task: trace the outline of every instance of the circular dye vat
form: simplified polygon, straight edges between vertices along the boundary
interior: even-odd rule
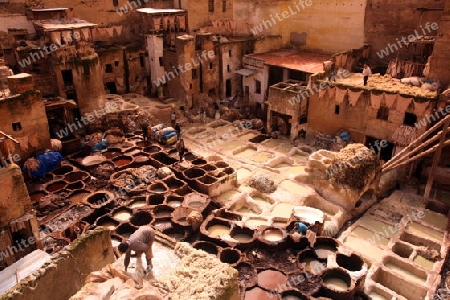
[[[217,246],[213,243],[204,241],[198,241],[194,243],[193,246],[195,249],[202,250],[213,256],[215,256],[217,255],[219,251]]]
[[[163,203],[165,199],[164,195],[159,194],[149,195],[148,201],[149,205],[158,205],[163,204]]]
[[[156,229],[160,231],[168,230],[168,229],[172,227],[171,220],[171,218],[169,217],[165,217],[161,218],[156,218],[152,221],[151,225]]]
[[[150,224],[150,223],[152,220],[151,214],[148,212],[144,211],[140,211],[136,213],[130,218],[130,223],[135,226],[142,226]]]
[[[72,193],[69,197],[71,204],[78,204],[82,202],[84,198],[88,196],[90,193],[91,192],[80,190],[82,191],[76,191]]]
[[[32,202],[37,202],[41,199],[47,195],[47,193],[43,191],[36,191],[38,192],[34,192],[30,194],[31,203]]]
[[[255,287],[250,290],[246,291],[245,294],[244,299],[247,300],[274,300],[274,295],[264,290],[259,287]]]
[[[124,221],[129,220],[131,216],[131,212],[127,209],[119,209],[113,213],[113,218],[119,221]]]
[[[171,227],[163,231],[163,233],[179,242],[184,240],[186,238],[186,234],[187,232],[182,229],[176,228]]]
[[[107,227],[111,230],[114,230],[118,225],[120,223],[108,216],[103,216],[105,217],[100,217],[96,222],[96,226],[100,226]]]
[[[264,240],[272,242],[278,242],[282,240],[283,240],[284,236],[283,231],[279,230],[281,229],[274,228],[270,228],[272,229],[268,229],[264,230],[261,236]]]
[[[337,254],[336,259],[336,261],[339,266],[352,272],[360,271],[362,268],[364,264],[364,262],[361,257],[355,254],[350,255],[352,256],[347,256],[343,254]]]
[[[286,291],[281,294],[281,300],[308,300],[309,298],[301,293],[301,292],[293,290],[288,290],[290,291]]]
[[[259,218],[249,218],[245,223],[246,226],[250,228],[255,229],[259,227],[260,226],[266,226],[268,225],[268,221],[267,219]]]
[[[82,171],[74,171],[76,172],[71,172],[65,175],[64,180],[70,183],[73,183],[77,181],[81,181],[85,180],[91,176],[87,173]]]
[[[257,279],[258,285],[263,288],[267,290],[274,291],[280,291],[280,287],[285,287],[287,283],[287,278],[282,272],[275,270],[268,269],[270,270],[265,270],[259,273],[258,272]]]
[[[239,250],[228,248],[224,248],[219,254],[219,258],[221,262],[233,265],[234,264],[238,263],[241,257],[241,253]]]
[[[116,233],[121,236],[125,238],[129,238],[136,230],[136,228],[127,223],[125,223],[120,225],[119,225],[117,229],[116,228]]]
[[[69,165],[65,165],[56,169],[51,172],[52,173],[55,175],[59,176],[60,175],[64,175],[74,170],[75,169],[71,166]]]
[[[113,162],[116,167],[123,167],[130,164],[133,160],[131,157],[125,156],[121,156],[114,158],[112,162]]]
[[[131,202],[129,206],[131,208],[137,208],[145,206],[147,204],[145,200],[136,200],[132,202]]]
[[[338,291],[346,291],[350,286],[346,283],[344,279],[336,277],[326,277],[323,282],[328,288],[331,288]]]
[[[230,230],[230,227],[228,226],[217,224],[215,225],[213,225],[207,228],[208,233],[213,237],[218,237],[221,235],[229,234]]]
[[[57,182],[50,183],[46,188],[47,191],[51,193],[53,193],[61,190],[65,188],[67,184],[65,181],[55,181]]]
[[[254,231],[249,228],[241,227],[234,227],[230,234],[230,235],[233,239],[238,241],[241,243],[245,243],[249,242],[253,240],[254,232]]]
[[[161,183],[155,183],[151,185],[149,189],[150,192],[159,193],[163,193],[167,191],[167,188]]]
[[[154,217],[158,218],[165,217],[170,217],[174,209],[173,207],[166,205],[158,205],[153,209],[153,213]]]

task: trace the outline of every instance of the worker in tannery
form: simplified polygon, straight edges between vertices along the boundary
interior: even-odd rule
[[[137,230],[125,241],[119,244],[118,249],[121,253],[125,253],[124,266],[126,272],[130,262],[131,250],[135,252],[137,257],[139,260],[143,253],[145,253],[147,264],[146,273],[149,273],[153,269],[152,261],[153,255],[152,250],[152,246],[155,239],[155,233],[153,229],[149,226],[142,226]]]

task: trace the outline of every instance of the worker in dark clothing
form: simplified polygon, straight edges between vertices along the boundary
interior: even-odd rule
[[[177,134],[177,139],[180,140],[181,136],[181,128],[179,122],[176,122],[175,128],[174,128]]]
[[[148,125],[149,124],[143,123],[141,126],[143,137],[144,142],[149,140],[149,136]]]
[[[177,142],[176,147],[176,148],[179,154],[180,159],[180,163],[182,161],[185,151],[184,141],[185,140],[181,139]]]
[[[139,259],[144,252],[146,257],[147,263],[147,268],[146,272],[150,272],[153,267],[152,262],[153,255],[152,250],[152,245],[155,239],[155,233],[153,229],[149,226],[142,226],[137,230],[130,236],[128,240],[119,244],[118,249],[121,253],[125,253],[125,258],[124,262],[125,270],[126,272],[130,262],[131,250],[135,252]]]

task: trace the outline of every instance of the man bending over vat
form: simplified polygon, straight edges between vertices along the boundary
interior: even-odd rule
[[[147,262],[147,266],[146,273],[150,272],[153,267],[152,264],[153,253],[152,252],[152,245],[155,239],[155,233],[153,229],[149,226],[142,226],[137,230],[130,236],[128,240],[119,244],[118,249],[121,253],[125,253],[125,257],[124,262],[125,270],[126,272],[130,262],[131,251],[135,252],[138,260],[140,260],[143,253],[145,253]]]

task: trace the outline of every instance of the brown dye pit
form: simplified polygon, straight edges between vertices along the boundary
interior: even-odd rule
[[[206,175],[206,176],[200,178],[199,181],[205,184],[212,184],[218,181],[217,180],[217,179],[211,176]]]
[[[167,166],[170,165],[174,164],[174,163],[178,162],[178,160],[173,158],[162,152],[159,152],[154,154],[153,153],[152,158],[153,158],[162,164]]]
[[[133,232],[134,233],[136,230],[136,228],[127,223],[123,223],[125,224],[121,224],[116,230],[116,233],[125,238],[129,238]]]
[[[150,224],[150,223],[152,220],[151,214],[148,212],[144,211],[140,211],[136,213],[130,218],[130,223],[135,226],[142,226]]]
[[[168,205],[157,205],[153,210],[153,215],[158,218],[163,217],[170,217],[172,212],[174,211],[174,208]]]
[[[244,243],[248,242],[253,239],[254,231],[249,228],[234,227],[230,234],[231,237],[236,240],[242,243]]]
[[[63,189],[66,187],[67,183],[63,181],[57,181],[48,185],[46,188],[47,191],[53,193]]]
[[[170,188],[168,189],[177,189],[182,187],[183,185],[184,187],[184,182],[177,179],[173,177],[171,177],[169,178],[164,180],[165,184]]]
[[[275,270],[266,270],[261,272],[257,275],[257,277],[258,285],[263,288],[267,290],[273,291],[277,291],[281,288],[279,287],[285,286],[287,282],[287,278],[284,274],[279,271]]]
[[[34,192],[30,194],[31,203],[32,202],[38,202],[39,200],[47,195],[47,193],[43,191],[36,191],[38,192]]]
[[[154,228],[160,231],[166,230],[171,227],[172,227],[171,220],[171,218],[169,217],[164,217],[162,218],[157,218],[153,220],[151,224],[152,224]]]
[[[264,290],[259,287],[256,287],[252,289],[245,292],[244,300],[271,300],[276,299],[273,294],[270,293]]]
[[[348,270],[349,271],[359,271],[362,269],[364,262],[361,257],[355,254],[350,255],[352,256],[348,256],[341,254],[337,254],[336,259],[337,264],[341,267]]]
[[[298,290],[305,295],[310,295],[318,292],[323,282],[321,277],[319,276],[301,272],[293,272],[288,275],[289,286]],[[304,298],[300,297],[300,299],[307,299],[309,298]]]
[[[121,155],[120,149],[119,151],[107,151],[103,153],[103,157],[104,156],[108,159],[112,159],[117,157]]]
[[[290,291],[286,291],[281,294],[281,300],[308,300],[309,298],[301,293],[301,292],[293,290],[288,290]]]
[[[55,175],[59,176],[60,175],[64,175],[74,170],[75,169],[71,166],[67,165],[66,166],[62,166],[56,169],[51,172],[52,173]]]
[[[239,250],[228,248],[224,248],[220,253],[219,258],[221,262],[231,264],[235,264],[240,260],[241,256],[241,252]]]
[[[167,191],[167,188],[161,183],[155,183],[150,186],[150,191],[156,193],[163,193]]]
[[[192,179],[198,178],[205,175],[205,171],[201,169],[197,168],[191,168],[184,171],[184,174],[187,178]]]
[[[160,151],[161,149],[160,147],[156,146],[150,146],[152,147],[148,147],[144,149],[144,152],[151,153],[155,153]]]
[[[64,180],[70,183],[73,183],[77,181],[82,181],[89,177],[90,176],[88,173],[80,171],[75,171],[77,172],[71,172],[66,175],[65,174]]]
[[[81,203],[81,202],[84,198],[90,194],[88,191],[76,191],[70,195],[69,198],[70,201],[72,205],[75,204]]]
[[[102,216],[104,217],[100,217],[96,222],[96,226],[102,226],[107,227],[111,230],[114,230],[116,227],[120,223],[108,216]]]
[[[199,241],[195,243],[194,242],[193,246],[195,249],[202,250],[214,256],[215,256],[218,254],[218,250],[217,246],[213,243],[204,241]]]
[[[172,228],[165,229],[163,232],[163,233],[179,242],[184,240],[186,237],[186,232],[182,229],[171,227]]]
[[[153,194],[148,197],[148,204],[151,205],[158,205],[163,204],[163,203],[165,199],[164,195],[158,194]]]
[[[315,244],[315,249],[317,256],[321,259],[327,259],[328,256],[336,252],[338,244],[337,243],[334,239],[330,238],[328,238],[318,237]]]
[[[208,172],[211,172],[216,170],[217,168],[212,165],[208,164],[205,165],[201,168]]]
[[[67,189],[72,190],[78,190],[84,188],[85,185],[84,185],[83,181],[78,181],[71,183],[66,186]]]
[[[104,204],[108,201],[110,197],[109,194],[103,193],[95,193],[87,198],[87,202],[91,204],[96,206],[100,206]]]
[[[192,164],[195,165],[203,165],[207,163],[207,161],[203,159],[196,159],[192,161]]]
[[[118,167],[122,167],[127,165],[131,163],[133,158],[125,156],[121,156],[114,159],[113,160],[114,165]]]
[[[193,153],[189,152],[185,154],[184,157],[185,160],[191,161],[197,158]]]
[[[129,207],[132,208],[138,208],[147,205],[146,201],[146,197],[137,197],[130,203]]]
[[[215,162],[217,163],[215,164],[217,168],[226,168],[230,166],[225,162],[223,161],[217,161],[219,162]]]
[[[257,272],[255,268],[250,264],[245,262],[241,262],[237,264],[236,268],[238,271],[238,281],[241,287],[246,288],[253,287],[257,282]]]
[[[175,208],[181,206],[183,201],[183,197],[178,197],[173,195],[169,195],[167,198],[166,203],[168,205]]]

